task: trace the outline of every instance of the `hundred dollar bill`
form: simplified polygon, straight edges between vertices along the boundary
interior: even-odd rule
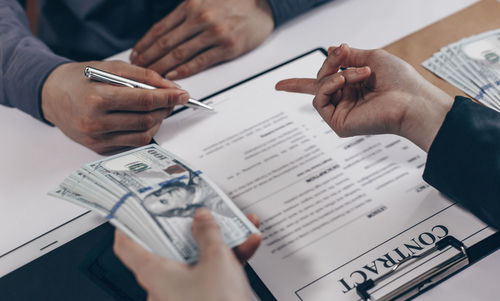
[[[244,242],[249,235],[258,231],[223,192],[199,171],[193,169],[172,154],[156,145],[150,145],[110,157],[87,165],[68,177],[61,185],[61,189],[65,189],[67,196],[61,196],[61,191],[51,194],[66,199],[73,193],[82,197],[84,201],[72,199],[72,201],[87,207],[99,208],[99,212],[111,220],[115,219],[126,226],[157,253],[167,257],[186,262],[195,262],[198,257],[198,249],[190,231],[194,214],[197,209],[203,207],[210,209],[221,230],[224,240],[232,248]],[[155,246],[150,246],[153,239]]]
[[[491,87],[491,92],[494,93],[497,100],[497,104],[500,104],[500,30],[495,30],[473,37],[462,40],[453,46],[453,50],[458,53],[461,58],[478,74],[486,80],[488,87]]]
[[[96,203],[89,201],[78,194],[72,192],[64,188],[58,188],[48,194],[50,195],[71,202],[77,205],[93,211],[97,213],[102,216],[106,216],[109,212],[103,207]],[[150,244],[151,246],[151,242],[145,244],[140,237],[145,237],[142,233],[138,235],[134,232],[130,226],[115,219],[110,221],[114,226],[118,228],[140,244],[145,248],[151,251]]]
[[[444,47],[430,58],[422,63],[423,66],[457,87],[478,101],[491,108],[500,111],[500,29],[497,29],[464,39]]]
[[[93,211],[104,217],[108,216],[113,205],[113,201],[116,197],[110,199],[109,202],[104,202],[107,196],[99,193],[99,185],[92,186],[91,182],[87,182],[86,186],[82,185],[74,186],[75,191],[72,191],[66,188],[63,185],[48,194],[68,201],[85,208]],[[158,238],[154,237],[152,231],[144,227],[144,224],[135,216],[135,212],[126,206],[116,213],[116,218],[110,220],[111,223],[131,237],[134,237],[135,240],[139,242],[144,242],[143,245],[149,245],[148,249],[163,249],[163,246],[158,243]],[[83,183],[85,176],[79,171],[76,172],[69,177],[76,178]],[[76,192],[84,188],[82,192]],[[140,241],[137,237],[141,237]]]

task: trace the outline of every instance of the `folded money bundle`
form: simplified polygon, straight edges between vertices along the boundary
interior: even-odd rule
[[[194,212],[201,207],[209,208],[217,221],[225,241],[232,248],[244,242],[249,235],[258,231],[253,225],[221,190],[199,171],[195,171],[175,156],[156,145],[152,144],[113,156],[84,166],[68,177],[50,194],[97,212],[133,239],[151,251],[163,257],[189,263],[196,262],[199,253],[192,235],[191,228]]]
[[[500,29],[497,29],[464,39],[444,47],[430,58],[422,63],[423,66],[440,77],[449,82],[476,100],[493,109],[500,111]]]

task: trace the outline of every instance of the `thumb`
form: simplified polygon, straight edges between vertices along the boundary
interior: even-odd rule
[[[228,249],[221,234],[219,226],[217,224],[215,219],[208,209],[204,208],[199,208],[195,214],[192,229],[194,238],[197,244],[200,254],[199,262],[215,259],[213,258],[219,256],[224,252],[224,249]]]

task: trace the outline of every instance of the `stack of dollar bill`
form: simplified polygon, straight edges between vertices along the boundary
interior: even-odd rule
[[[493,109],[500,111],[500,29],[497,29],[464,39],[443,48],[427,60],[422,63],[423,66],[440,77],[446,80],[476,100]]]
[[[194,212],[201,207],[208,208],[215,217],[223,235],[225,241],[231,248],[240,244],[251,234],[258,231],[224,193],[200,172],[192,169],[178,158],[156,145],[150,145],[116,155],[84,166],[65,179],[57,190],[53,190],[50,194],[97,212],[133,239],[148,249],[163,257],[189,263],[197,262],[198,251],[192,235],[191,228]]]

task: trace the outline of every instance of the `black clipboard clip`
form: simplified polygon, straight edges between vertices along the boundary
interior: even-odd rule
[[[470,261],[466,248],[463,243],[452,236],[448,236],[435,243],[434,247],[420,254],[410,256],[393,266],[391,270],[383,275],[374,279],[369,279],[356,287],[357,294],[364,300],[376,301],[393,300],[405,300],[417,294],[424,289],[437,283],[441,280],[464,267],[468,265]],[[377,286],[410,268],[415,264],[436,253],[444,250],[451,246],[457,254],[434,266],[427,271],[403,284],[395,290],[383,293],[376,293],[379,291]]]

